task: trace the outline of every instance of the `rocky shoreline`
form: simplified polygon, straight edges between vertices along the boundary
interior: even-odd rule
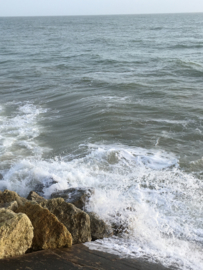
[[[27,199],[18,195],[16,192],[7,190],[3,192],[0,191],[0,259],[10,258],[16,256],[22,255],[29,252],[51,249],[65,248],[69,248],[73,245],[92,241],[112,236],[117,230],[114,225],[114,229],[108,224],[94,213],[85,212],[85,205],[94,190],[90,189],[74,188],[76,189],[71,188],[60,192],[56,192],[52,194],[50,199],[46,199],[33,191],[30,192]]]
[[[85,206],[94,190],[90,189],[76,188],[73,188],[62,191],[53,193],[50,199],[46,199],[32,190],[26,198],[20,196],[15,192],[7,190],[0,192],[0,269],[8,270],[25,269],[35,269],[39,270],[52,269],[97,269],[101,270],[108,269],[112,269],[161,270],[170,270],[159,264],[156,264],[141,260],[133,259],[123,259],[118,256],[98,251],[90,250],[81,243],[88,242],[118,234],[121,230],[120,226],[106,224],[106,222],[92,212],[86,212]]]

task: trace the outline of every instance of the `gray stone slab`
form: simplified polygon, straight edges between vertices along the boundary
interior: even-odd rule
[[[90,250],[85,246],[81,244],[72,246],[73,247],[69,249],[64,249],[48,250],[40,251],[13,258],[0,260],[0,269],[5,270],[74,270],[78,269],[89,270],[133,270],[173,270],[158,264],[154,264],[140,260],[128,259],[122,259],[117,256],[97,251]]]

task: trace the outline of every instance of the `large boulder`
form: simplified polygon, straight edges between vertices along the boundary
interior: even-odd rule
[[[35,191],[31,191],[28,196],[27,199],[27,200],[32,201],[39,203],[47,201],[46,200],[46,199],[37,194]]]
[[[89,216],[90,216],[91,228],[91,233],[92,239],[93,241],[99,239],[107,238],[112,236],[113,235],[113,231],[110,225],[106,224],[96,213],[92,212],[88,212]]]
[[[24,254],[27,250],[31,247],[34,234],[33,233],[33,227],[30,220],[29,219],[26,215],[21,213],[17,214],[10,210],[1,207],[0,212],[0,259]]]
[[[34,250],[47,249],[51,249],[63,247],[71,247],[72,243],[72,238],[70,233],[64,225],[47,209],[43,208],[35,202],[28,202],[24,205],[21,205],[17,210],[17,212],[25,213],[30,219],[34,228],[34,235],[32,249]]]
[[[16,211],[18,207],[18,203],[15,201],[11,202],[3,203],[0,204],[0,208],[3,208],[14,211],[15,212]]]
[[[5,191],[3,192],[0,191],[0,204],[7,203],[9,203],[15,201],[17,202],[19,206],[24,204],[28,201],[24,198],[19,196],[16,192],[7,190],[3,190]]]
[[[82,210],[83,210],[85,209],[85,205],[88,203],[89,199],[94,192],[94,189],[90,188],[70,188],[65,190],[56,192],[51,194],[51,198],[62,198],[67,202],[73,204],[78,208]]]
[[[60,222],[63,223],[70,232],[72,236],[73,242],[73,244],[83,243],[86,242],[91,241],[91,237],[90,220],[89,215],[83,211],[77,208],[72,204],[65,202],[64,199],[60,198],[54,198],[56,199],[51,199],[46,202],[43,202],[39,205],[46,208],[57,217]]]

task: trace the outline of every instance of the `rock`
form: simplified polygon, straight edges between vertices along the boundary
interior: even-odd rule
[[[4,190],[4,192],[0,192],[0,204],[5,203],[7,203],[15,201],[17,202],[19,206],[24,204],[28,201],[25,198],[21,197],[15,192],[14,191]]]
[[[29,219],[26,215],[21,213],[17,214],[10,210],[3,208],[1,209],[0,210],[0,259],[24,254],[27,250],[31,247],[34,234],[33,233],[33,227],[30,220]]]
[[[117,236],[123,233],[127,233],[128,231],[126,227],[122,225],[118,225],[115,223],[112,224],[114,235]]]
[[[111,237],[113,235],[113,231],[110,225],[106,224],[96,213],[92,212],[88,213],[90,217],[91,227],[91,232],[92,240],[94,241],[98,239],[101,239]]]
[[[89,199],[94,192],[94,189],[88,188],[71,188],[69,189],[52,193],[51,198],[57,198],[61,197],[62,198],[67,202],[73,204],[78,208],[82,210],[86,209],[85,208],[85,205],[88,203]]]
[[[126,217],[119,212],[116,212],[112,215],[111,216],[112,220],[114,220],[111,225],[113,229],[114,235],[119,236],[117,235],[125,234],[129,234],[132,229],[129,220],[135,220],[137,215],[136,213],[136,209],[133,207],[128,207],[122,210],[126,211],[125,212],[125,215],[129,217],[128,218],[124,218]]]
[[[37,192],[31,191],[28,196],[27,199],[27,200],[34,201],[38,203],[40,203],[45,201],[47,200],[36,193]]]
[[[129,234],[129,224],[127,222],[123,222],[121,225],[121,222],[117,222],[119,223],[113,223],[112,225],[113,231],[115,236],[117,236],[124,233],[127,234]]]
[[[81,210],[77,208],[72,204],[65,202],[63,198],[54,198],[56,199],[51,199],[46,202],[44,202],[40,204],[41,206],[46,208],[57,217],[60,222],[63,223],[70,232],[72,236],[73,240],[73,244],[75,244],[87,242],[91,241],[91,239],[90,218],[88,214]]]
[[[0,208],[3,208],[14,211],[15,212],[16,211],[18,207],[18,203],[15,201],[11,202],[5,203],[0,204]]]
[[[37,193],[41,195],[43,195],[44,194],[43,189],[44,189],[44,185],[42,183],[38,183],[34,188]]]
[[[17,210],[18,213],[21,212],[26,214],[30,219],[34,228],[34,235],[33,242],[32,246],[33,250],[47,249],[51,249],[63,247],[71,247],[72,243],[72,238],[70,233],[64,225],[47,209],[43,208],[35,202],[28,202],[24,205],[20,206]]]
[[[43,196],[44,192],[44,188],[48,188],[54,184],[57,184],[58,182],[57,180],[52,177],[51,177],[44,179],[44,181],[42,182],[38,182],[34,189],[35,189],[35,191],[39,194]]]

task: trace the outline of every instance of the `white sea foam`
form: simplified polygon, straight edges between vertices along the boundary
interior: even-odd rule
[[[178,161],[173,154],[169,154],[162,151],[150,150],[120,145],[87,144],[79,147],[87,153],[83,158],[66,157],[52,160],[41,160],[35,157],[17,161],[8,170],[2,171],[3,179],[0,183],[0,189],[6,188],[14,190],[25,196],[39,185],[43,186],[44,195],[48,198],[52,192],[73,187],[95,187],[95,192],[87,206],[87,210],[97,212],[106,222],[124,226],[124,233],[119,236],[88,243],[89,248],[106,251],[124,256],[141,257],[147,258],[151,261],[159,261],[167,266],[176,266],[180,269],[190,269],[199,270],[203,268],[203,256],[202,247],[203,239],[202,196],[203,186],[201,181],[192,176],[181,171],[178,165]]]
[[[38,123],[37,119],[39,115],[46,112],[46,110],[29,103],[21,104],[23,103],[17,103],[17,104],[13,102],[6,105],[9,106],[13,105],[13,109],[10,116],[6,115],[1,115],[0,124],[0,134],[1,132],[0,141],[0,148],[1,160],[4,160],[4,156],[9,152],[14,153],[16,159],[19,155],[24,156],[25,152],[23,149],[26,149],[26,156],[31,155],[36,155],[41,156],[44,150],[38,144],[35,139],[39,136],[42,128]]]
[[[118,104],[122,105],[135,103],[135,101],[133,102],[129,96],[112,96],[108,95],[110,96],[94,96],[83,98],[81,98],[82,101],[86,101],[91,104],[95,106],[95,104],[99,104],[97,106],[102,103],[102,104],[106,104],[106,106],[116,106],[116,104]],[[142,101],[138,100],[137,103],[139,103]]]
[[[176,120],[162,119],[152,119],[149,121],[159,122],[163,122],[173,124],[178,124],[176,125],[181,124],[184,126],[185,126],[189,123],[194,121],[188,120]]]
[[[82,101],[86,101],[89,104],[93,106],[100,106],[100,104],[102,104],[108,107],[114,107],[118,105],[129,105],[133,104],[146,105],[146,103],[147,102],[142,99],[132,99],[132,97],[130,96],[114,96],[109,95],[105,96],[96,96],[86,97],[81,98]],[[148,104],[150,102],[148,101],[147,101]]]
[[[202,250],[203,236],[202,221],[202,195],[203,187],[202,182],[191,175],[182,172],[179,168],[177,159],[173,154],[159,151],[121,145],[85,144],[79,146],[80,150],[86,154],[79,158],[70,155],[66,157],[49,160],[41,160],[42,155],[46,149],[39,146],[37,139],[42,129],[38,121],[41,114],[47,111],[30,103],[18,103],[9,117],[1,114],[0,131],[0,154],[1,164],[8,165],[1,168],[0,173],[3,177],[0,183],[0,189],[8,189],[17,191],[21,195],[26,197],[30,190],[40,189],[48,199],[53,191],[66,189],[70,187],[92,187],[96,189],[87,206],[87,210],[96,212],[108,223],[123,227],[124,231],[121,235],[86,244],[91,248],[115,253],[124,256],[145,257],[152,261],[159,261],[168,266],[176,266],[180,269],[191,269],[198,270],[203,268]]]

